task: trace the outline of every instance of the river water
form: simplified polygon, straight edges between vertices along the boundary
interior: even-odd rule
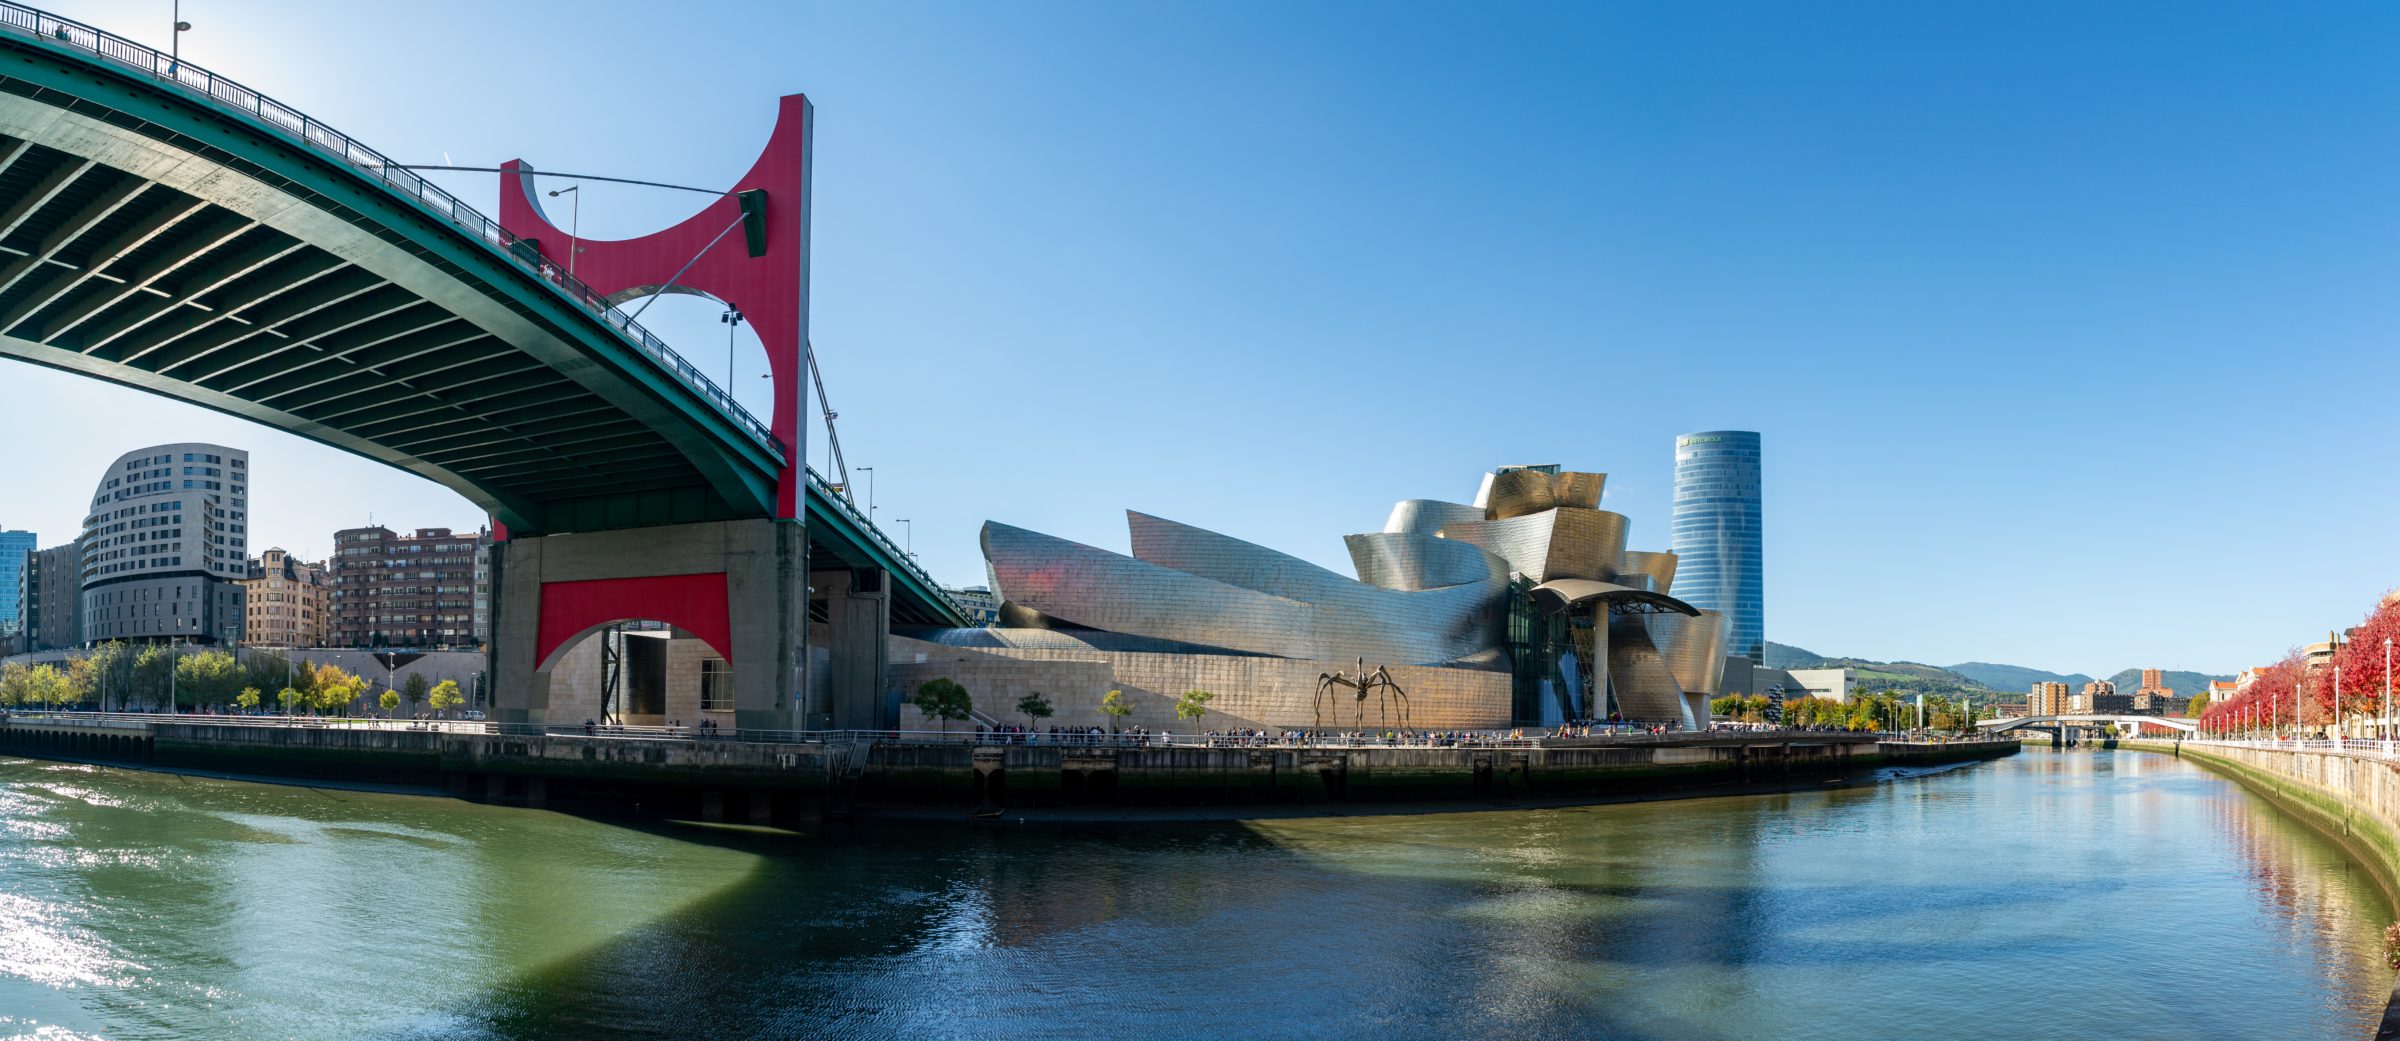
[[[2380,929],[2395,916],[2369,876],[2331,845],[2219,776],[2150,752],[2031,752],[1872,786],[1552,810],[1158,825],[984,827],[887,823],[814,839],[690,824],[613,822],[438,799],[266,785],[0,758],[0,1039],[395,1038],[1621,1038],[1625,1039],[2368,1038],[2392,979],[2378,965]]]

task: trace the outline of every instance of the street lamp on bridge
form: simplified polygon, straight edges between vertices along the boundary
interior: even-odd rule
[[[572,201],[568,274],[571,279],[574,275],[577,257],[582,250],[579,246],[579,232],[580,184],[565,188],[548,191],[547,196],[554,198],[569,194],[575,195]]]

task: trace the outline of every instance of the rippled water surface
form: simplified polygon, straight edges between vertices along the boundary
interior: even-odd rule
[[[1873,787],[1527,812],[1077,828],[881,826],[809,839],[671,824],[633,825],[433,799],[269,786],[0,758],[0,1038],[971,1038],[1422,1037],[1691,1039],[1882,1038],[2367,1038],[2391,981],[2376,965],[2386,900],[2340,852],[2220,777],[2157,754],[2039,752]]]

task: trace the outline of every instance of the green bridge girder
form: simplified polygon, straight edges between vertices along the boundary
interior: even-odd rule
[[[127,71],[72,45],[0,30],[0,355],[93,376],[240,416],[419,473],[475,501],[516,532],[538,534],[770,516],[782,449],[710,400],[705,379],[680,378],[627,335],[516,259],[351,164],[304,145],[300,136],[203,94]]]

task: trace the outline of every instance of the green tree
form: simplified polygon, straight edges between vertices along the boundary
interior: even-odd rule
[[[196,652],[187,652],[177,657],[174,665],[175,687],[173,700],[184,705],[219,707],[230,701],[239,690],[246,677],[233,655],[222,650],[203,650]]]
[[[125,704],[152,709],[164,707],[172,695],[172,682],[175,656],[170,647],[152,644],[143,646],[133,655]]]
[[[462,704],[463,698],[459,686],[455,680],[446,679],[433,685],[428,694],[429,707],[438,713],[443,712]]]
[[[244,688],[234,699],[236,706],[246,712],[256,710],[261,703],[262,697],[261,692],[256,686]]]
[[[91,664],[101,710],[106,711],[113,705],[121,709],[126,704],[125,690],[130,680],[131,655],[125,641],[117,640],[103,643],[94,647],[87,657]]]
[[[368,689],[368,680],[329,663],[315,666],[302,675],[305,706],[319,713],[334,712],[347,708]]]
[[[292,682],[295,670],[289,658],[280,651],[253,650],[244,665],[244,685],[265,691],[287,685]]]
[[[1192,720],[1196,729],[1208,711],[1207,704],[1216,696],[1211,692],[1200,690],[1191,690],[1183,693],[1175,706],[1175,712],[1178,719]]]
[[[19,707],[27,705],[33,689],[32,668],[24,663],[0,663],[0,707]]]
[[[941,721],[941,730],[946,733],[948,721],[963,721],[971,717],[971,699],[964,687],[945,677],[940,677],[921,684],[910,701],[924,716]]]
[[[19,663],[0,668],[0,703],[26,708],[50,708],[64,703],[68,696],[68,687],[65,674],[55,666],[47,663],[29,666]]]
[[[425,701],[430,693],[431,683],[422,671],[411,675],[402,685],[400,692],[409,705],[413,716],[415,710],[415,706]]]
[[[2203,692],[2191,698],[2186,707],[2185,716],[2196,719],[2202,716],[2209,706],[2211,701],[2209,694]]]
[[[68,703],[80,706],[90,699],[97,688],[97,670],[90,655],[79,655],[67,659],[64,671],[69,696]]]
[[[1121,725],[1125,717],[1130,715],[1134,710],[1133,706],[1128,702],[1121,690],[1111,690],[1105,693],[1101,701],[1101,710],[1112,717],[1112,732]]]
[[[298,689],[289,686],[279,689],[275,696],[280,707],[285,715],[294,715],[308,707],[308,694]]]
[[[378,703],[388,716],[401,704],[402,695],[397,691],[386,688],[378,698]]]
[[[1016,711],[1028,717],[1032,726],[1039,726],[1039,721],[1053,716],[1055,710],[1046,695],[1039,691],[1035,691],[1020,699],[1016,705]]]

